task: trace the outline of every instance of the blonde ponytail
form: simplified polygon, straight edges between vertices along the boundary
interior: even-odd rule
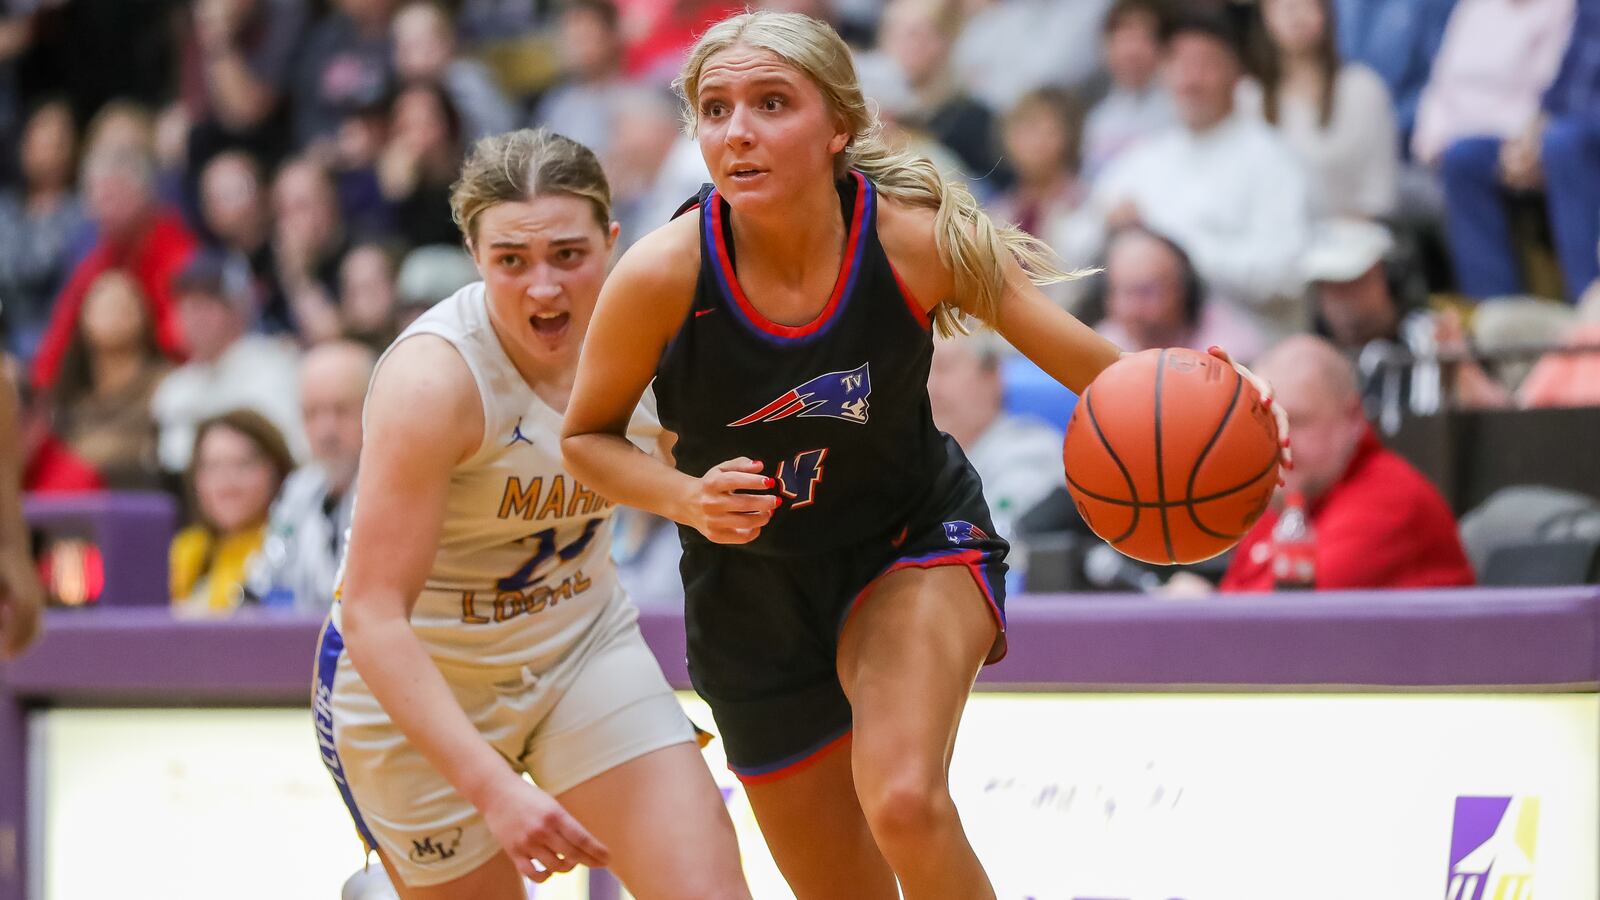
[[[752,12],[726,19],[711,27],[693,47],[678,83],[686,101],[684,115],[687,130],[693,135],[698,119],[698,93],[701,68],[712,55],[737,44],[770,52],[802,72],[818,86],[829,105],[843,121],[852,137],[835,162],[836,176],[855,168],[873,182],[881,195],[910,206],[936,210],[936,242],[940,258],[953,272],[955,297],[963,298],[959,309],[944,301],[933,310],[937,330],[945,336],[966,332],[962,309],[992,327],[1005,286],[1005,254],[1015,259],[1036,285],[1069,280],[1078,273],[1065,271],[1048,245],[1014,226],[994,224],[964,184],[946,177],[927,157],[893,148],[882,138],[880,121],[864,99],[847,45],[829,25],[798,13]]]

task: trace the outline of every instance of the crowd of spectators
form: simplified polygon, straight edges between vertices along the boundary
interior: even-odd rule
[[[520,126],[547,126],[591,145],[609,170],[624,247],[661,223],[706,177],[696,146],[683,134],[670,81],[697,32],[745,5],[724,0],[566,0],[415,2],[408,0],[0,0],[0,129],[19,136],[0,161],[0,334],[25,387],[21,425],[29,490],[158,489],[182,496],[189,526],[172,546],[174,602],[218,610],[253,601],[313,608],[328,603],[360,441],[360,401],[377,353],[420,311],[476,277],[449,214],[448,189],[474,139]],[[1600,2],[1577,0],[764,0],[751,5],[828,17],[853,45],[863,83],[890,133],[966,179],[994,216],[1044,239],[1070,267],[1100,272],[1051,288],[1056,299],[1124,348],[1224,345],[1245,362],[1311,331],[1352,362],[1360,406],[1387,431],[1404,411],[1432,412],[1453,401],[1491,407],[1600,404],[1593,357],[1567,353],[1506,378],[1504,368],[1438,364],[1538,324],[1548,345],[1600,341]],[[979,338],[939,348],[931,388],[938,418],[984,471],[999,518],[1013,519],[1061,480],[1058,434],[1004,413],[1003,346]],[[1364,460],[1377,439],[1364,431],[1352,452]]]

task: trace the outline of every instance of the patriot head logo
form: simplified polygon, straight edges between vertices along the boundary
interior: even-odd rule
[[[1539,806],[1538,797],[1463,797],[1456,798],[1445,900],[1534,900],[1534,862]]]
[[[871,392],[870,374],[866,363],[854,370],[829,373],[815,377],[791,390],[747,416],[729,423],[727,427],[739,427],[756,423],[778,421],[792,416],[805,417],[830,417],[864,425],[868,419],[868,398]]]
[[[977,540],[987,539],[988,535],[981,528],[963,520],[944,522],[943,525],[947,539],[952,543],[959,544]]]

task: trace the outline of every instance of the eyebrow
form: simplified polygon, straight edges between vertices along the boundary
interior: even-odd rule
[[[548,246],[561,246],[586,244],[591,240],[587,236],[573,236],[559,237],[548,242]],[[512,241],[502,240],[489,243],[489,249],[501,249],[526,250],[530,248],[530,244],[523,241]]]

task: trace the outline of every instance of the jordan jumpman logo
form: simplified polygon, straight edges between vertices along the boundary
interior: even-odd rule
[[[518,421],[514,427],[513,434],[510,440],[506,446],[509,447],[514,445],[519,441],[527,443],[531,446],[534,443],[522,433],[521,428],[522,419],[520,416]]]

